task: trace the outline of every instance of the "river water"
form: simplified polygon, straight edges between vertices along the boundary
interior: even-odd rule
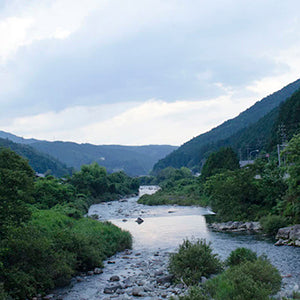
[[[149,206],[137,204],[138,197],[133,197],[129,198],[90,206],[88,215],[98,215],[99,220],[108,220],[121,228],[129,231],[133,237],[133,250],[142,253],[147,261],[147,253],[153,253],[153,251],[158,251],[164,253],[175,251],[179,244],[186,238],[192,239],[203,238],[210,242],[214,252],[220,255],[224,261],[231,251],[239,247],[245,247],[254,251],[259,255],[266,254],[272,264],[278,268],[283,277],[283,286],[285,290],[293,289],[296,285],[300,286],[300,248],[285,246],[278,247],[274,246],[274,241],[260,235],[252,234],[230,233],[221,233],[211,231],[206,224],[205,215],[212,213],[208,210],[200,207],[188,207],[164,205],[165,206]],[[158,189],[153,186],[144,186],[140,188],[140,194],[149,193],[153,193]],[[81,294],[86,285],[82,284],[80,288],[75,289],[77,294]],[[145,221],[139,224],[135,221],[139,217]],[[76,299],[71,296],[63,299]]]

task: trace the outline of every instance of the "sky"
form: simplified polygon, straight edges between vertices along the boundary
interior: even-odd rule
[[[70,141],[82,143],[135,145],[152,144],[166,144],[179,145],[237,115],[257,101],[300,78],[300,0],[294,0],[84,0],[0,0],[0,129],[27,138]]]

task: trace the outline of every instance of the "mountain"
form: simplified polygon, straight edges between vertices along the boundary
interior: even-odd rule
[[[298,134],[300,131],[300,90],[298,90],[289,98],[260,119],[255,123],[239,131],[228,138],[212,144],[209,153],[217,150],[221,147],[228,146],[232,147],[237,153],[239,153],[242,159],[248,159],[251,151],[256,150],[270,152],[276,150],[276,145],[290,140],[294,134]]]
[[[15,143],[24,144],[28,144],[28,145],[32,143],[39,141],[35,139],[26,139],[22,137],[19,137],[10,133],[6,132],[0,130],[0,138],[5,139],[7,139]]]
[[[72,142],[65,142],[57,141],[55,142],[41,141],[33,139],[24,139],[9,133],[0,131],[0,137],[4,137],[22,144],[26,144],[41,153],[44,153],[62,162],[71,168],[80,169],[81,165],[96,162],[100,165],[106,167],[108,172],[112,172],[121,170],[125,171],[128,175],[135,176],[148,174],[158,160],[164,157],[177,148],[176,146],[164,145],[129,146],[113,145],[103,145],[79,144]]]
[[[225,143],[229,143],[228,139],[230,139],[234,134],[242,135],[240,131],[254,124],[263,117],[277,107],[288,98],[296,91],[300,88],[300,78],[298,80],[288,85],[282,89],[262,99],[236,117],[227,121],[215,128],[190,140],[168,155],[156,163],[153,169],[153,173],[170,166],[176,168],[184,166],[191,168],[199,166],[201,162],[210,152],[215,150]],[[272,120],[267,119],[261,122],[272,122]],[[274,116],[269,118],[274,118],[273,121],[277,118],[275,111]]]
[[[67,166],[79,169],[82,164],[89,164],[95,161],[100,165],[106,167],[108,172],[112,172],[122,170],[124,170],[127,174],[132,176],[148,174],[158,160],[164,157],[176,148],[175,146],[163,145],[132,146],[110,145],[79,144],[71,142],[47,142],[44,141],[40,142],[32,143],[31,146],[40,151],[48,154],[58,159],[66,164]]]
[[[58,177],[61,177],[65,175],[71,174],[71,168],[66,168],[68,167],[56,159],[46,154],[41,153],[28,145],[20,144],[14,142],[8,139],[0,138],[0,147],[8,148],[14,151],[23,157],[28,159],[30,166],[38,173],[48,173]]]

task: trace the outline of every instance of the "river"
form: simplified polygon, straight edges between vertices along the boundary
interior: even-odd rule
[[[123,229],[130,231],[133,237],[133,248],[132,255],[130,263],[124,260],[124,254],[118,254],[112,258],[115,264],[106,264],[103,274],[86,278],[83,282],[77,283],[70,289],[64,290],[65,296],[61,299],[104,299],[103,288],[107,285],[110,275],[118,275],[125,279],[129,276],[133,275],[146,280],[143,276],[146,261],[149,278],[161,267],[166,268],[168,253],[175,250],[185,237],[190,239],[203,238],[210,242],[215,253],[219,254],[222,259],[226,259],[230,252],[238,247],[246,247],[254,251],[259,255],[266,254],[273,265],[277,267],[283,276],[283,289],[290,290],[300,285],[300,248],[286,246],[278,247],[274,246],[274,241],[260,235],[235,233],[220,233],[211,231],[206,225],[205,215],[212,213],[202,207],[162,206],[148,206],[137,204],[138,196],[126,199],[93,205],[89,209],[88,215],[98,215],[99,220],[108,220]],[[155,287],[145,299],[153,299],[154,294],[160,300],[171,293],[165,295],[156,293]],[[140,194],[156,192],[156,187],[145,187],[140,188]],[[113,295],[106,298],[127,299],[134,299],[125,293],[121,295]],[[145,221],[139,224],[135,221],[139,217]],[[135,265],[131,263],[134,258]]]

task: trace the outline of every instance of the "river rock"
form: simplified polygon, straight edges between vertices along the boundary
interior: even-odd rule
[[[116,275],[110,277],[110,281],[117,282],[115,281],[120,281],[120,277]]]
[[[113,286],[105,287],[104,289],[104,293],[107,294],[111,294],[115,293],[118,289],[122,289],[122,286],[120,285],[115,285],[117,286]]]
[[[248,231],[251,232],[259,232],[261,229],[260,223],[258,222],[251,222],[231,221],[227,221],[229,222],[217,223],[212,223],[210,226],[213,230],[218,231],[238,232]]]
[[[141,218],[139,217],[134,221],[137,222],[139,224],[143,223],[145,221]]]
[[[292,226],[281,228],[278,231],[276,237],[278,240],[275,244],[276,245],[283,245],[300,246],[300,224],[297,224]]]
[[[132,290],[132,295],[137,297],[141,297],[145,295],[144,290],[144,288],[140,287],[134,287]]]
[[[172,282],[172,281],[174,277],[173,275],[166,275],[168,276],[163,276],[161,277],[156,280],[158,282],[156,283],[163,284],[168,283]]]
[[[102,274],[103,272],[104,271],[100,268],[95,268],[94,270],[94,274]]]

